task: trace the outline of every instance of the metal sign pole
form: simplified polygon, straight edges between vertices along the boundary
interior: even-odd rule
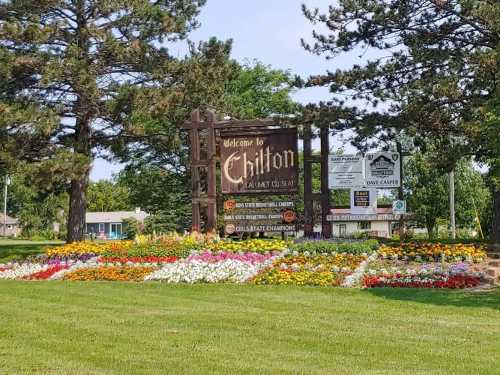
[[[6,237],[7,229],[7,196],[8,190],[9,178],[7,174],[5,175],[4,188],[4,213],[3,232],[3,236]]]

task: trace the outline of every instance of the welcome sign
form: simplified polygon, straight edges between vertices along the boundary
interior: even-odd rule
[[[267,193],[274,194],[288,194],[297,192],[298,184],[298,162],[297,129],[281,129],[268,131],[237,133],[222,133],[220,149],[221,163],[222,193],[229,194]]]

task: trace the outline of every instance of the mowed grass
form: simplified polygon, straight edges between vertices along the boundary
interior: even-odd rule
[[[58,246],[64,243],[61,241],[31,241],[27,240],[5,239],[0,239],[0,263],[17,260],[21,260],[33,255],[35,255],[43,253],[46,247],[54,246]]]
[[[461,292],[430,290],[359,290],[347,289],[237,285],[171,285],[156,283],[38,282],[0,281],[0,373],[6,374],[254,374],[498,374],[500,370],[500,290],[485,292]]]

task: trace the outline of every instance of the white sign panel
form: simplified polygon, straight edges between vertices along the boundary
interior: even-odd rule
[[[402,200],[395,200],[397,201],[393,201],[392,208],[393,213],[396,214],[405,214],[406,212],[406,201]]]
[[[354,187],[363,185],[363,157],[360,155],[329,155],[329,189],[338,189]]]
[[[392,188],[399,187],[401,183],[400,176],[400,164],[401,162],[399,153],[389,152],[378,152],[380,153],[367,154],[365,158],[365,181],[366,187],[381,188]]]
[[[377,189],[351,188],[351,214],[377,214]]]

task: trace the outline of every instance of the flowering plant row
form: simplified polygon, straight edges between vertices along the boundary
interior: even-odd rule
[[[271,267],[256,276],[251,282],[257,284],[292,285],[333,286],[341,284],[345,276],[351,274],[359,266],[362,261],[366,259],[366,255],[339,254],[329,255],[314,255],[307,253],[299,255],[295,252],[292,254],[276,260]]]
[[[477,246],[469,244],[452,244],[454,245],[435,243],[409,243],[398,246],[380,246],[379,253],[382,258],[391,258],[396,259],[400,258],[409,260],[424,261],[455,260],[454,261],[466,260],[472,262],[479,262],[486,258],[486,250],[481,246]]]
[[[103,256],[98,258],[98,263],[116,263],[120,264],[135,263],[171,263],[175,262],[179,260],[179,258],[175,256],[149,256],[127,257],[116,257],[118,256],[112,257]]]
[[[431,278],[422,278],[417,275],[408,277],[398,274],[383,276],[366,276],[363,280],[363,285],[368,288],[379,287],[406,288],[440,288],[457,289],[475,287],[481,284],[482,280],[480,276],[466,275],[452,275],[448,276],[442,275]]]
[[[473,287],[479,285],[482,281],[483,277],[482,273],[473,270],[468,263],[463,262],[452,264],[442,263],[426,264],[410,263],[403,267],[400,261],[394,265],[390,266],[391,262],[383,261],[373,265],[373,268],[368,269],[363,280],[363,286],[368,287],[399,287],[422,288],[458,288]]]
[[[104,266],[93,268],[83,268],[69,273],[64,276],[64,280],[81,281],[143,281],[145,277],[155,270],[153,267],[146,267],[140,266],[136,267],[132,266],[114,266],[110,267]]]
[[[375,251],[379,247],[378,240],[370,240],[354,242],[341,242],[341,243],[323,240],[319,240],[317,241],[307,241],[291,245],[290,248],[292,251],[296,251],[300,253],[306,252],[313,253],[338,253],[365,254],[369,254]]]
[[[279,252],[287,250],[289,243],[286,241],[281,240],[253,239],[242,241],[235,241],[229,240],[215,241],[211,243],[207,244],[206,249],[215,252],[251,252],[260,253],[273,252],[277,251]]]
[[[452,288],[475,286],[483,281],[483,275],[478,272],[481,266],[472,263],[481,261],[484,250],[467,245],[411,244],[395,247],[382,246],[378,251],[372,251],[376,244],[369,241],[341,244],[322,241],[292,245],[284,241],[255,239],[243,241],[218,241],[210,236],[188,235],[182,236],[173,234],[168,236],[148,237],[142,236],[134,241],[127,241],[103,243],[77,243],[47,250],[47,255],[29,259],[25,262],[0,265],[0,279],[41,280],[112,280],[127,281],[156,280],[171,283],[210,283],[221,282],[288,285],[332,286],[357,287],[429,287]],[[362,248],[369,251],[361,253]]]

